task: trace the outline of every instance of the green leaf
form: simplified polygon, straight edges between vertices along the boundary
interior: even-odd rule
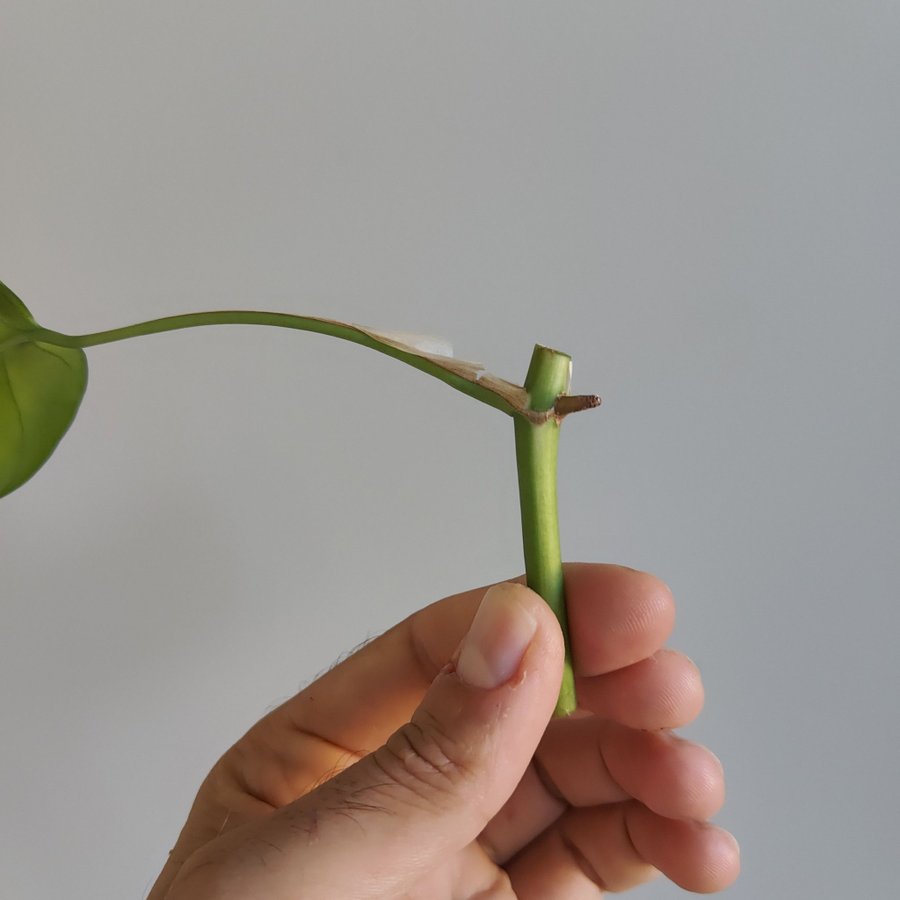
[[[21,300],[0,281],[0,497],[13,491],[29,479],[48,459],[73,420],[85,392],[87,381],[87,361],[82,349],[60,347],[37,340],[39,327]]]

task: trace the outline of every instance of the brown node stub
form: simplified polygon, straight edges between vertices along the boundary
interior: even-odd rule
[[[601,404],[601,400],[599,396],[595,395],[561,395],[556,400],[554,406],[554,411],[557,416],[561,417],[576,412],[597,407]]]

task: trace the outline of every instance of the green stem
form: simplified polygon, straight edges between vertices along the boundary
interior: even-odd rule
[[[553,415],[541,424],[517,415],[514,423],[522,528],[527,584],[547,602],[559,621],[565,641],[565,656],[562,682],[555,713],[558,717],[573,713],[577,705],[566,607],[558,521],[557,490],[557,461],[560,422]],[[534,351],[524,385],[529,394],[531,410],[544,411],[552,409],[558,397],[568,392],[571,374],[571,358],[560,352],[538,345]]]
[[[522,413],[514,405],[494,391],[476,381],[469,380],[425,357],[382,343],[360,328],[326,319],[282,313],[239,310],[224,310],[176,315],[100,332],[80,335],[69,335],[43,328],[26,331],[27,340],[74,348],[82,348],[165,332],[210,325],[238,324],[274,326],[324,334],[360,344],[399,360],[440,380],[461,392],[517,418]]]

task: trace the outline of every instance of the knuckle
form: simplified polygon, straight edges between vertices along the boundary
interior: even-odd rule
[[[402,792],[432,805],[444,799],[449,803],[458,793],[460,787],[471,778],[470,770],[460,761],[465,757],[461,747],[440,726],[433,718],[420,714],[416,720],[406,724],[393,734],[374,755],[374,761],[390,782],[398,786]]]

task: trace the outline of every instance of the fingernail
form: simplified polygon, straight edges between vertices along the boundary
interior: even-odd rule
[[[517,595],[520,589],[517,585],[503,583],[492,587],[486,592],[462,644],[456,667],[458,676],[467,684],[484,689],[493,689],[507,682],[516,672],[536,630],[537,621],[523,606]]]

